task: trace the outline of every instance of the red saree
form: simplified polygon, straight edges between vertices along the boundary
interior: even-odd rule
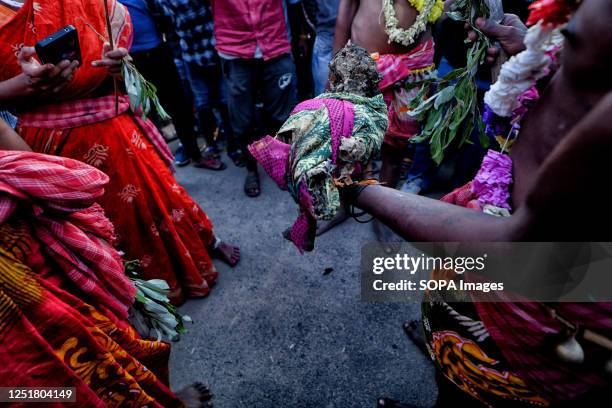
[[[126,321],[127,309],[133,302],[135,294],[132,284],[125,278],[119,254],[106,241],[112,234],[112,227],[93,201],[101,194],[108,179],[103,173],[78,161],[35,153],[0,151],[0,385],[20,387],[74,387],[77,406],[100,407],[170,407],[183,405],[168,388],[168,364],[170,345],[166,343],[142,340]]]
[[[86,162],[108,174],[110,182],[105,194],[99,201],[116,228],[118,247],[125,252],[125,259],[140,259],[146,279],[161,278],[170,284],[172,302],[181,303],[187,297],[206,296],[218,274],[207,251],[214,237],[211,222],[203,211],[178,184],[160,154],[159,140],[148,124],[139,123],[131,113],[122,108],[119,115],[103,113],[109,99],[108,82],[107,72],[103,69],[91,67],[91,61],[101,58],[102,41],[93,29],[102,34],[106,33],[103,0],[28,0],[15,16],[0,28],[0,53],[3,63],[0,67],[0,81],[4,81],[21,73],[14,54],[24,45],[30,45],[70,23],[77,28],[81,45],[83,61],[73,80],[54,101],[48,100],[49,104],[29,107],[19,113],[20,121],[19,132],[34,151],[67,157]],[[114,37],[119,47],[129,47],[133,30],[126,9],[114,0],[109,0]],[[46,121],[40,121],[41,112],[47,114]]]
[[[14,220],[0,227],[0,382],[2,386],[29,387],[76,387],[77,406],[102,407],[124,406],[135,407],[162,407],[183,406],[168,388],[168,362],[170,345],[166,343],[141,340],[129,325],[114,322],[93,307],[53,284],[51,280],[43,279],[25,264],[41,255],[39,246],[24,223]],[[47,270],[45,274],[53,274],[54,270]],[[40,260],[34,260],[36,264],[41,265]],[[58,403],[49,406],[63,406]]]

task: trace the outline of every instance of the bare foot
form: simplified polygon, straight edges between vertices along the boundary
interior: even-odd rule
[[[232,267],[236,266],[240,259],[240,249],[225,242],[221,241],[212,251],[212,255],[226,263]]]
[[[182,401],[187,408],[209,408],[213,407],[212,400],[213,396],[207,386],[201,383],[197,382],[193,384],[184,388],[176,393],[177,397]]]
[[[342,223],[347,220],[349,216],[346,210],[342,206],[335,216],[330,220],[320,224],[317,228],[316,232],[316,236],[322,235],[336,226]]]
[[[418,320],[411,320],[410,322],[404,323],[403,328],[405,333],[412,342],[416,345],[419,350],[429,357],[429,352],[426,345],[425,341],[420,330],[421,326],[421,322]]]

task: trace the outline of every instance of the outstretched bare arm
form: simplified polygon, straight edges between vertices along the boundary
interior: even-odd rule
[[[450,242],[463,241],[510,241],[519,235],[518,217],[501,218],[485,214],[478,211],[457,206],[429,198],[402,192],[383,186],[368,186],[357,198],[355,205],[373,215],[391,228],[404,239],[414,241]]]
[[[465,241],[512,241],[516,240],[583,241],[609,241],[612,228],[612,220],[609,209],[609,202],[605,198],[611,174],[609,164],[612,153],[612,123],[609,119],[612,114],[612,92],[610,92],[578,123],[550,154],[538,171],[524,205],[520,206],[511,217],[500,218],[424,197],[404,193],[381,186],[368,186],[357,198],[354,204],[378,218],[407,240],[442,242]]]

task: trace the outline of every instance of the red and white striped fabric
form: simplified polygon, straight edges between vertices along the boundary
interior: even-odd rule
[[[434,64],[434,44],[433,40],[429,40],[416,47],[408,53],[404,54],[383,54],[376,57],[376,62],[378,71],[381,75],[382,79],[379,85],[380,89],[384,91],[393,86],[398,82],[405,79],[416,71],[430,67]]]
[[[89,297],[93,304],[103,305],[121,320],[126,319],[129,306],[134,302],[135,290],[125,275],[121,255],[109,244],[114,238],[114,228],[95,201],[104,194],[104,187],[108,182],[108,177],[99,170],[76,160],[30,152],[0,151],[0,224],[6,222],[19,209],[20,215],[26,217],[36,237],[40,240],[45,251],[66,274],[69,279]]]
[[[127,112],[130,108],[128,95],[120,95],[117,110],[115,95],[110,95],[102,97],[76,100],[41,106],[19,114],[19,125],[48,129],[67,129],[96,123],[111,119],[119,114]],[[144,134],[149,140],[166,164],[171,168],[174,158],[172,153],[160,132],[150,120],[143,120],[140,115],[134,114],[134,119]]]

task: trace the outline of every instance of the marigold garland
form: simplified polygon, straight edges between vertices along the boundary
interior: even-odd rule
[[[438,20],[444,11],[444,0],[437,0],[434,5],[429,16],[428,22],[433,24]],[[425,0],[407,0],[409,4],[413,7],[420,13],[424,10],[425,6]]]

